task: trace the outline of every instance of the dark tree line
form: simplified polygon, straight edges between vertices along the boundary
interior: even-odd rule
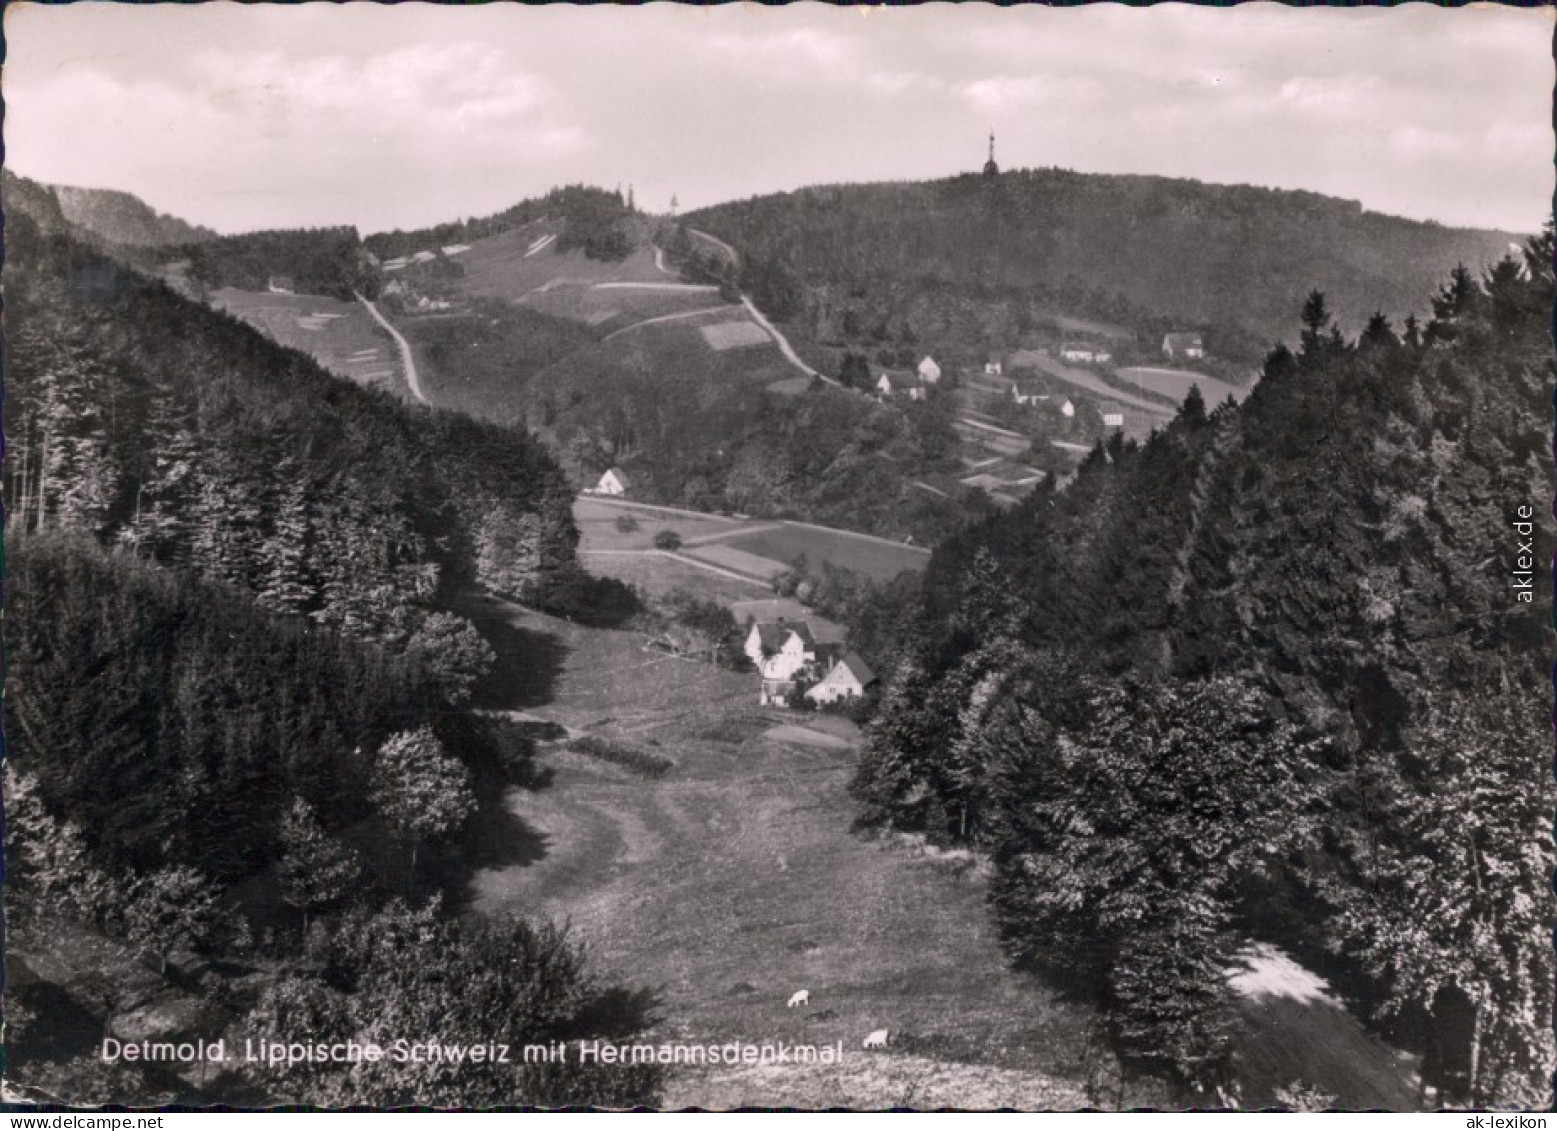
[[[1341,976],[1393,1036],[1426,1055],[1423,1080],[1445,1097],[1479,1104],[1540,1102],[1551,1058],[1550,870],[1551,740],[1540,616],[1551,582],[1538,578],[1533,604],[1518,603],[1508,587],[1514,508],[1546,505],[1551,232],[1477,277],[1459,270],[1433,300],[1433,319],[1398,330],[1378,315],[1354,338],[1336,328],[1323,295],[1310,295],[1298,349],[1276,348],[1248,402],[1210,411],[1194,396],[1171,426],[1139,446],[1116,438],[1086,459],[1068,490],[1046,490],[938,547],[920,596],[903,602],[896,671],[855,781],[862,822],[920,829],[936,840],[980,846],[996,861],[994,909],[1014,959],[1074,980],[1104,1006],[1122,1050],[1204,1096],[1227,1081],[1235,1046],[1220,972],[1231,946],[1261,937],[1292,948]]]
[[[327,228],[319,229],[276,230],[217,237],[163,249],[157,254],[167,262],[188,261],[187,278],[208,289],[229,288],[263,292],[274,282],[296,293],[325,295],[349,301],[358,290],[372,297],[377,293],[378,273],[365,253],[355,228]]]
[[[565,228],[557,243],[559,251],[578,246],[594,259],[623,259],[634,247],[631,220],[637,214],[629,201],[624,201],[620,193],[582,185],[556,187],[540,197],[527,199],[490,216],[445,223],[425,229],[372,234],[364,238],[364,246],[381,260],[405,256],[454,243],[467,243],[545,219],[561,219]]]
[[[279,1009],[294,990],[335,1009],[318,1015],[319,1033],[361,1033],[399,988],[423,1010],[415,1028],[437,1033],[433,1018],[464,1017],[486,1032],[625,1035],[645,1018],[600,1005],[631,996],[588,979],[578,948],[547,927],[449,925],[443,912],[397,901],[469,869],[461,833],[491,782],[527,781],[529,741],[500,722],[460,710],[493,653],[469,623],[439,608],[446,596],[475,584],[538,604],[590,603],[596,595],[575,560],[570,487],[540,445],[526,433],[414,408],[336,378],[229,317],[197,305],[75,240],[56,214],[7,196],[7,822],[8,938],[20,951],[77,946],[89,931],[146,955],[168,976],[194,953],[216,961],[210,988],[233,1014]],[[655,1073],[578,1074],[566,1066],[485,1080],[489,1101],[640,1103],[652,1098]],[[134,1099],[136,1082],[93,1063],[47,1064],[48,1027],[32,1025],[44,1044],[13,1044],[18,1078],[55,1082],[70,1099]],[[454,1102],[428,1078],[328,1081],[291,1093],[314,1103],[348,1095],[360,1102]],[[364,937],[378,954],[412,954],[428,976],[417,997],[384,965],[365,971],[319,955]],[[110,965],[89,991],[70,986],[111,1028],[128,991]],[[445,983],[440,972],[461,963],[506,971],[501,990],[470,976]],[[391,946],[398,923],[430,923]],[[28,1010],[8,1000],[8,1021]]]
[[[1054,168],[917,183],[821,186],[716,205],[687,215],[684,222],[719,237],[761,262],[781,258],[805,281],[810,298],[805,315],[818,339],[880,342],[911,330],[922,341],[963,351],[974,361],[990,343],[1016,338],[1041,326],[1043,315],[1062,314],[1118,324],[1134,331],[1144,347],[1155,350],[1166,330],[1199,330],[1212,354],[1258,363],[1260,344],[1285,331],[1304,282],[1325,288],[1334,309],[1357,323],[1376,307],[1397,313],[1417,309],[1439,275],[1458,260],[1479,261],[1501,254],[1508,237],[1500,233],[1461,231],[1365,212],[1357,204],[1310,194],[1155,177],[1086,175]]]

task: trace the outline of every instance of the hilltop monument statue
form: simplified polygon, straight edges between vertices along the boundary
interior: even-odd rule
[[[998,176],[1000,171],[995,159],[994,149],[995,143],[995,136],[992,130],[989,136],[989,156],[983,168],[983,175],[989,177]]]

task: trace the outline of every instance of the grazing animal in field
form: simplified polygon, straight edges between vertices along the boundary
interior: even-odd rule
[[[872,1032],[865,1037],[863,1043],[863,1047],[867,1049],[876,1048],[885,1048],[888,1042],[889,1032],[885,1029],[881,1029]]]
[[[795,1008],[809,1003],[809,990],[799,990],[788,999],[787,1008]]]

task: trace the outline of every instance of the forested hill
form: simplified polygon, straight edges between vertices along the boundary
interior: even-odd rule
[[[1050,311],[1133,324],[1142,311],[1212,332],[1211,352],[1231,357],[1245,347],[1233,332],[1243,330],[1267,345],[1295,332],[1295,313],[1308,287],[1323,289],[1340,321],[1353,332],[1377,309],[1396,317],[1425,310],[1424,296],[1459,262],[1476,269],[1504,254],[1511,238],[1503,233],[1452,229],[1364,211],[1357,203],[1312,194],[1145,176],[1100,175],[1042,168],[918,183],[824,186],[723,204],[688,214],[684,220],[760,260],[784,262],[809,291],[806,313],[818,338],[881,326],[889,336],[909,330],[922,341],[971,336],[965,327],[968,303],[1007,305],[1012,319]],[[981,327],[988,336],[1004,327]]]
[[[121,191],[64,186],[51,186],[64,216],[70,222],[114,243],[133,247],[184,244],[215,238],[216,232],[157,211],[132,194]]]
[[[67,527],[131,545],[166,563],[189,564],[217,580],[259,587],[260,602],[329,622],[377,621],[379,614],[357,607],[389,594],[391,603],[473,581],[532,598],[572,567],[574,540],[567,485],[543,448],[525,433],[474,422],[457,414],[420,411],[326,373],[304,355],[279,347],[238,321],[187,300],[65,236],[44,236],[24,213],[8,215],[6,285],[10,324],[5,412],[9,456],[5,480],[10,522],[24,530]]]
[[[475,864],[461,833],[484,804],[531,773],[528,741],[504,723],[462,710],[495,653],[469,623],[443,609],[443,597],[474,585],[576,612],[600,603],[576,561],[570,487],[530,435],[419,407],[357,386],[69,236],[50,196],[8,185],[6,228],[6,853],[8,957],[38,975],[6,999],[9,1078],[80,1101],[167,1103],[166,1082],[69,1047],[69,1032],[120,1032],[117,1014],[135,1007],[154,1040],[169,1036],[198,979],[201,1033],[228,1040],[305,1030],[328,1042],[371,1039],[391,1003],[412,1031],[470,1043],[502,1031],[518,1042],[629,1035],[598,998],[620,991],[592,980],[565,934],[544,925],[458,919],[427,897],[459,887]],[[344,1064],[323,1072],[213,1067],[205,1097],[298,1098],[325,1106],[525,1102],[624,1106],[652,1102],[656,1069],[555,1070],[494,1066],[469,1074],[365,1073]]]
[[[1437,293],[1426,331],[1402,334],[1380,319],[1353,340],[1336,332],[1321,295],[1309,296],[1300,346],[1273,352],[1250,399],[1209,414],[1193,399],[1165,434],[1095,452],[1066,492],[1044,492],[939,547],[925,578],[924,600],[855,783],[864,819],[981,846],[996,860],[995,910],[1014,959],[1075,977],[1106,1006],[1125,1052],[1174,1072],[1202,1093],[1222,1084],[1236,1045],[1221,971],[1242,941],[1265,938],[1321,962],[1396,1039],[1426,1056],[1424,1079],[1473,1104],[1544,1103],[1551,1062],[1551,691],[1543,611],[1551,604],[1548,537],[1552,243],[1549,233],[1479,277],[1458,271]]]

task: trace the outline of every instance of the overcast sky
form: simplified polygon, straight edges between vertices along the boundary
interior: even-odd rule
[[[991,128],[1003,166],[1151,173],[1314,190],[1362,201],[1371,209],[1452,223],[1533,232],[1551,209],[1552,11],[1504,8],[1296,9],[1265,3],[1218,9],[1181,5],[1003,9],[986,4],[849,11],[819,5],[615,8],[607,6],[249,5],[13,4],[6,9],[5,158],[15,171],[47,182],[127,189],[160,209],[221,230],[347,223],[372,231],[489,213],[560,183],[632,184],[643,208],[689,207],[814,183],[935,178],[980,167]]]

